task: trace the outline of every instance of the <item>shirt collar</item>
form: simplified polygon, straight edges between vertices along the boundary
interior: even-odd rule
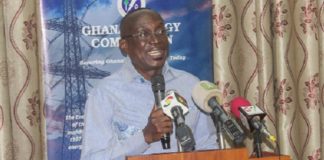
[[[126,80],[131,81],[147,82],[149,81],[145,80],[143,76],[137,72],[137,71],[134,67],[129,57],[127,56],[125,59],[124,64],[122,66],[121,71],[125,74],[122,76],[125,76]],[[174,73],[172,69],[167,62],[166,62],[162,69],[162,73],[164,77],[165,81],[167,81],[173,79],[175,77]]]

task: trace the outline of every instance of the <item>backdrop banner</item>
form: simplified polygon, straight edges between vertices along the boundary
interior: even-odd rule
[[[212,65],[212,5],[211,0],[115,0],[41,0],[41,15],[44,51],[43,56],[43,66],[45,90],[45,100],[47,136],[48,160],[76,160],[80,158],[82,137],[84,107],[87,94],[99,80],[106,76],[110,75],[119,68],[124,61],[124,58],[120,52],[118,47],[119,35],[119,23],[122,17],[128,12],[135,9],[145,7],[151,8],[159,12],[165,20],[165,26],[169,32],[170,54],[168,60],[171,66],[191,72],[202,80],[207,80],[212,81],[213,76]]]

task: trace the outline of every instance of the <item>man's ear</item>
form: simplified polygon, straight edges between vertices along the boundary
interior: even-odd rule
[[[119,42],[119,47],[122,54],[122,55],[126,57],[128,52],[128,44],[126,40],[124,39],[120,39]]]

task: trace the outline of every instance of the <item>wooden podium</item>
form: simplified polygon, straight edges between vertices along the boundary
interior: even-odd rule
[[[240,149],[236,149],[214,150],[198,151],[190,152],[181,152],[173,153],[153,154],[149,155],[131,156],[126,157],[126,160],[291,160],[289,156],[284,156],[282,155],[280,156],[269,153],[265,153],[263,158],[249,158],[248,154],[248,150],[245,148],[238,148]]]

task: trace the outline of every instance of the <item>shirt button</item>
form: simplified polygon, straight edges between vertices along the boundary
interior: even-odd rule
[[[143,83],[146,81],[142,78],[140,78],[140,82]]]

